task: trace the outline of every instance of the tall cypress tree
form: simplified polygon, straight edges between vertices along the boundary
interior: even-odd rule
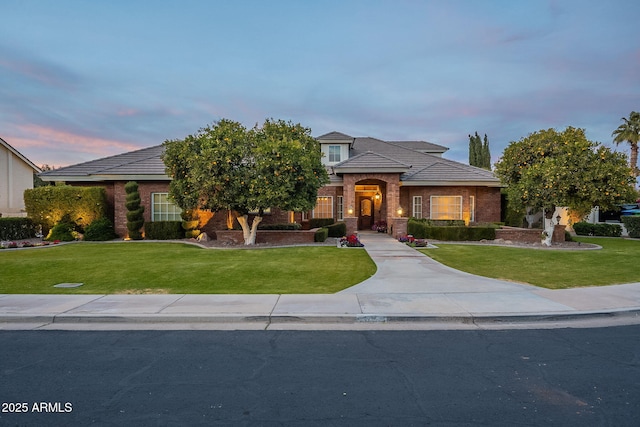
[[[488,139],[487,135],[485,133],[484,138],[484,142],[482,146],[482,164],[480,167],[490,170],[491,170],[491,156]]]
[[[480,138],[477,132],[475,132],[475,135],[469,135],[469,164],[473,166],[480,166],[482,155],[482,146]]]

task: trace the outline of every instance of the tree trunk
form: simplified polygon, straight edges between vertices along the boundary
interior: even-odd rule
[[[238,216],[237,219],[241,226],[243,231],[243,236],[245,245],[254,245],[255,243],[258,226],[263,219],[260,215],[255,217],[250,227],[248,221],[248,215],[244,215],[242,216]]]
[[[632,170],[633,176],[636,177],[638,176],[638,169],[637,165],[638,157],[638,144],[636,143],[631,143],[630,141],[630,166]]]

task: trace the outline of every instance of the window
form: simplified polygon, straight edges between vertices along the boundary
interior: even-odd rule
[[[475,222],[475,196],[470,196],[470,204],[469,208],[470,212],[469,218],[470,216],[470,222]]]
[[[440,220],[462,220],[462,196],[431,196],[430,217],[431,219]]]
[[[413,196],[412,211],[412,215],[413,217],[418,219],[422,218],[422,196]]]
[[[153,222],[162,221],[181,221],[181,209],[168,199],[168,193],[151,193],[152,201],[152,212],[151,217]]]
[[[313,218],[333,218],[333,197],[329,196],[318,196],[316,206],[313,211]]]
[[[344,211],[343,200],[343,196],[337,196],[337,221],[342,221],[344,218]]]
[[[332,145],[328,147],[329,150],[328,155],[328,159],[330,163],[336,163],[341,161],[341,147],[338,145]]]

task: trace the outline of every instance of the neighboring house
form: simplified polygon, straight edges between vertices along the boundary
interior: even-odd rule
[[[348,232],[366,229],[383,222],[389,225],[389,231],[395,235],[406,231],[406,221],[408,217],[463,220],[467,223],[498,222],[501,210],[500,181],[489,171],[442,158],[448,148],[423,141],[384,141],[370,137],[356,138],[337,132],[332,132],[317,138],[324,154],[323,160],[329,173],[330,183],[320,189],[315,210],[303,213],[283,212],[273,209],[264,219],[264,223],[298,222],[304,224],[311,218],[332,218],[337,221],[346,221]],[[180,209],[168,200],[168,187],[170,179],[160,158],[163,149],[162,145],[45,172],[39,175],[43,180],[62,182],[72,185],[100,185],[106,188],[116,230],[123,237],[126,233],[126,217],[124,184],[131,179],[138,182],[142,202],[145,207],[145,221],[180,220]],[[214,234],[216,229],[227,229],[227,212],[215,214],[210,213],[201,217],[209,234]]]
[[[25,216],[24,190],[33,188],[34,177],[34,173],[40,173],[41,170],[4,140],[0,137],[0,216]]]

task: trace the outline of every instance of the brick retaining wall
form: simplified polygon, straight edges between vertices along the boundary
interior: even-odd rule
[[[317,229],[313,229],[311,230],[288,231],[278,230],[258,230],[256,237],[256,243],[281,244],[295,244],[314,243],[314,236]],[[244,244],[243,234],[242,230],[215,230],[216,239],[220,242],[227,243],[236,245],[240,245]]]

